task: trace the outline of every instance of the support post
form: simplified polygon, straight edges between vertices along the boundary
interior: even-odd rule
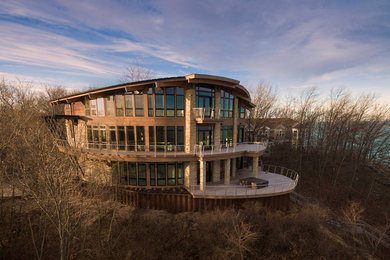
[[[253,158],[252,162],[253,160],[252,173],[252,177],[253,177],[257,178],[258,174],[258,169],[259,157],[255,156],[257,157],[253,157]]]
[[[201,191],[205,191],[206,187],[206,162],[202,160],[200,162],[200,189]]]
[[[225,160],[225,173],[224,184],[230,184],[230,159],[226,159],[228,160]]]

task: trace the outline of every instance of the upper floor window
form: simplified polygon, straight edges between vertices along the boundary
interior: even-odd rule
[[[85,97],[84,100],[85,111],[85,115],[90,115],[90,101],[88,97]]]
[[[239,118],[244,119],[245,117],[246,111],[245,107],[241,106],[240,105],[239,112]]]
[[[70,115],[72,115],[72,108],[71,104],[65,104],[65,114]]]
[[[158,117],[163,117],[164,115],[164,107],[165,109],[164,102],[164,92],[161,88],[161,90],[157,90],[156,88],[155,93],[155,97],[156,115]]]
[[[98,98],[96,99],[97,103],[96,101],[97,105],[97,116],[105,116],[105,109],[104,102],[104,98]]]
[[[115,103],[114,96],[110,95],[111,96],[107,96],[106,99],[107,116],[115,116]]]
[[[147,93],[148,101],[148,115],[149,117],[153,117],[154,116],[154,112],[153,97],[153,89],[151,88],[149,88]]]
[[[206,87],[202,86],[204,85],[199,85],[201,86],[196,87],[196,106],[199,108],[214,108],[214,88]]]
[[[130,93],[126,93],[125,96],[125,115],[128,116],[133,116],[133,96],[131,92]]]
[[[223,90],[221,90],[221,118],[229,118],[233,117],[233,108],[234,96],[231,94]]]
[[[143,95],[142,91],[136,91],[134,92],[135,104],[135,114],[137,117],[141,117],[144,116],[143,99]]]
[[[123,116],[123,95],[115,95],[115,100],[116,112],[116,116]]]

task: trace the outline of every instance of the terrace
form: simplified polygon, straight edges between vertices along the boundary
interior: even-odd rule
[[[186,189],[191,193],[194,198],[252,198],[272,196],[291,193],[295,188],[298,182],[299,174],[293,170],[278,166],[268,165],[264,165],[258,169],[257,176],[253,176],[252,169],[242,169],[237,172],[237,176],[231,177],[230,184],[226,184],[222,181],[216,183],[206,184],[202,191],[200,185],[192,185]],[[255,188],[251,185],[240,185],[240,180],[249,177],[253,177],[268,181],[268,186],[261,188]]]

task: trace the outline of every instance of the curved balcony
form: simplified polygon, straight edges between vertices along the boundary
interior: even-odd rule
[[[271,165],[264,165],[259,168],[256,178],[268,181],[268,185],[264,187],[255,187],[252,185],[240,185],[240,180],[245,178],[252,177],[252,169],[242,169],[238,171],[236,176],[231,178],[230,184],[224,184],[223,181],[216,183],[207,184],[203,190],[200,189],[200,185],[192,185],[186,188],[188,192],[192,194],[193,197],[198,198],[252,198],[274,196],[291,193],[296,188],[299,178],[299,174],[295,171],[284,167]]]
[[[193,108],[193,112],[194,116],[195,119],[198,124],[207,123],[215,123],[220,122],[222,121],[220,117],[220,109],[210,108]]]
[[[246,142],[242,143],[231,144],[213,145],[195,145],[195,149],[194,150],[197,156],[204,157],[216,155],[227,154],[231,154],[243,152],[255,153],[264,152],[267,146],[267,142]]]

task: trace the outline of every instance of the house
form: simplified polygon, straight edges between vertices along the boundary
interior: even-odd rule
[[[293,119],[287,118],[265,118],[263,119],[256,119],[256,125],[257,131],[252,131],[251,134],[255,136],[251,138],[256,139],[267,140],[270,144],[277,143],[289,143],[293,145],[297,145],[299,137],[299,123]]]
[[[52,100],[51,105],[65,104],[65,115],[61,117],[66,121],[66,140],[57,140],[61,149],[77,158],[87,180],[97,181],[116,188],[119,198],[124,202],[141,207],[168,209],[173,211],[196,210],[218,207],[222,208],[248,200],[255,199],[285,207],[288,202],[288,195],[295,189],[299,175],[287,169],[278,174],[274,173],[263,174],[264,166],[259,165],[259,159],[263,154],[266,147],[265,143],[247,143],[245,139],[245,121],[246,111],[254,107],[248,91],[236,80],[216,76],[192,74],[185,76],[147,80],[122,84],[95,89]],[[258,189],[240,185],[240,178],[261,177],[267,179],[268,186]]]

